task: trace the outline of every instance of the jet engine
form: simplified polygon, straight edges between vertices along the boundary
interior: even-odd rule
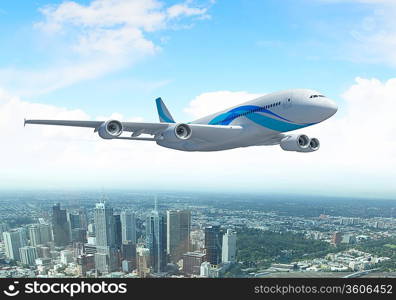
[[[190,126],[186,124],[179,124],[175,126],[174,131],[177,138],[184,140],[186,140],[190,138],[192,133],[192,130]]]
[[[280,145],[281,148],[286,151],[309,152],[305,150],[310,147],[310,139],[307,135],[301,134],[299,135],[291,135],[287,136],[281,140]]]
[[[189,125],[182,123],[180,123],[175,125],[169,126],[167,130],[166,131],[162,133],[162,135],[166,140],[176,142],[182,140],[187,140],[191,137],[192,133],[191,125],[190,127]]]
[[[123,127],[121,122],[116,120],[111,120],[104,122],[98,129],[98,133],[101,138],[106,139],[111,139],[119,137],[122,133],[123,131]]]
[[[301,152],[312,152],[317,151],[320,147],[320,143],[318,139],[316,138],[311,138],[309,144],[309,146]]]

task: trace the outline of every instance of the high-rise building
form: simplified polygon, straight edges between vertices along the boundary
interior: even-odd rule
[[[190,252],[183,254],[183,272],[188,275],[200,275],[200,271],[201,265],[205,260],[205,254],[200,252]]]
[[[222,262],[235,262],[236,260],[236,232],[230,229],[229,228],[223,236],[222,251]]]
[[[87,241],[87,237],[86,230],[82,228],[74,228],[76,229],[72,229],[71,234],[72,241],[73,243],[78,242],[83,242],[83,243]]]
[[[81,220],[80,216],[78,212],[67,212],[67,218],[69,230],[69,240],[72,242],[80,241],[79,230],[81,228]]]
[[[111,247],[115,245],[115,232],[114,227],[113,208],[108,205],[104,202],[100,202],[102,203],[97,203],[94,212],[94,217],[96,237],[96,245],[99,246]]]
[[[113,215],[114,221],[115,239],[115,245],[119,250],[121,247],[122,241],[121,218],[119,214],[115,214]]]
[[[108,273],[116,270],[117,266],[117,257],[115,239],[115,229],[113,213],[113,209],[108,205],[104,202],[100,202],[102,203],[97,203],[94,212],[94,217],[96,233],[96,242],[95,265],[97,270],[102,273]]]
[[[121,256],[122,260],[127,260],[133,262],[134,266],[136,262],[136,244],[135,244],[131,241],[124,241],[121,246]]]
[[[37,251],[36,247],[29,246],[25,246],[20,248],[19,249],[20,261],[25,265],[31,266],[35,265],[35,261],[38,257]]]
[[[70,240],[73,242],[85,242],[86,240],[86,233],[88,225],[87,224],[87,218],[85,210],[86,209],[80,209],[78,210],[73,212],[69,212],[67,213],[67,217],[69,228]]]
[[[52,241],[51,225],[44,223],[40,223],[39,225],[39,229],[41,242],[42,244],[46,244]]]
[[[5,232],[3,232],[3,237],[5,248],[5,253],[7,258],[13,260],[19,261],[20,259],[20,254],[19,249],[27,245],[27,241],[26,230],[23,228],[19,228],[17,229],[12,230]]]
[[[87,214],[85,208],[80,208],[78,211],[78,212],[80,219],[80,228],[85,229],[83,230],[87,230],[88,226],[88,219]]]
[[[51,247],[42,246],[38,246],[36,247],[37,251],[38,258],[49,258],[51,257],[50,248]]]
[[[34,246],[43,245],[51,241],[51,229],[50,225],[46,224],[33,224],[28,227],[28,230],[30,242],[31,246]]]
[[[133,212],[129,211],[122,211],[121,214],[121,220],[122,238],[122,242],[127,241],[132,241],[135,245],[136,241],[136,220],[135,215]]]
[[[183,254],[189,251],[190,241],[191,216],[191,212],[187,210],[168,210],[167,213],[167,252],[170,256],[171,261],[176,263],[177,261],[181,259]]]
[[[205,247],[205,234],[204,230],[201,229],[191,230],[190,239],[191,243],[190,244],[190,251],[202,251]]]
[[[33,224],[35,225],[30,225],[28,228],[29,237],[30,241],[30,244],[33,246],[37,246],[42,244],[41,242],[41,238],[39,224]]]
[[[8,230],[8,225],[4,223],[0,223],[0,242],[3,241],[3,232],[9,231]]]
[[[157,204],[154,209],[151,213],[147,219],[146,224],[146,244],[150,251],[150,261],[153,273],[157,273],[164,272],[166,267],[167,261],[166,244],[167,246],[166,237],[166,224],[165,217],[158,211]]]
[[[147,278],[150,273],[150,249],[146,248],[137,248],[137,264],[138,276],[142,278]]]
[[[205,228],[205,245],[206,257],[207,261],[214,265],[218,265],[221,261],[222,249],[222,234],[220,231],[220,227],[221,226],[218,225],[214,226],[210,226]]]
[[[59,203],[58,203],[53,206],[52,222],[53,230],[54,242],[56,246],[65,246],[70,242],[69,223],[68,225],[66,210],[61,208]]]

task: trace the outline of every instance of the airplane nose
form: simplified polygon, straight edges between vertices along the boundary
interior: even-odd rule
[[[338,107],[335,101],[328,99],[326,107],[327,112],[328,110],[329,117],[333,116],[337,111],[338,109]]]

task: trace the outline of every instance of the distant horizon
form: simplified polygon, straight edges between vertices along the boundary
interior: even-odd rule
[[[273,192],[262,192],[256,191],[256,192],[217,190],[206,190],[206,191],[190,189],[186,190],[162,189],[155,190],[151,189],[125,188],[110,188],[103,190],[104,189],[84,188],[38,188],[21,188],[17,189],[9,188],[10,189],[0,188],[0,197],[2,193],[19,193],[17,192],[26,193],[38,193],[42,192],[55,193],[67,192],[74,193],[90,193],[107,196],[113,193],[129,193],[148,194],[152,194],[153,197],[171,193],[178,194],[196,194],[224,196],[232,195],[236,197],[240,196],[269,197],[273,197],[277,198],[282,197],[286,197],[295,198],[292,200],[305,200],[302,198],[317,198],[321,200],[328,199],[351,200],[373,200],[396,201],[396,198],[390,197],[391,198],[381,197],[357,196],[328,195],[318,194],[291,193]],[[292,199],[284,199],[288,201]]]

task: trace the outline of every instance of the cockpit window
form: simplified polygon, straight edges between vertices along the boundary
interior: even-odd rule
[[[312,95],[308,98],[324,97],[326,96],[322,95]]]

